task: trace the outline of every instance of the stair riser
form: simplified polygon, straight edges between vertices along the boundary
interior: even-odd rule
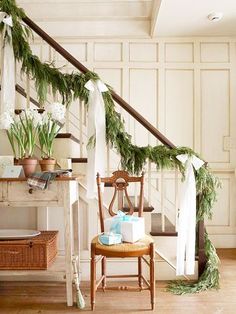
[[[156,236],[158,237],[154,237],[155,245],[159,252],[169,259],[173,261],[176,257],[177,243],[177,237],[172,237],[160,236]]]
[[[0,154],[3,155],[13,155],[13,153],[8,139],[6,134],[5,130],[0,130]]]
[[[80,153],[80,145],[72,140],[70,139],[64,138],[66,139],[60,138],[56,138],[54,144],[54,152],[53,154],[55,158],[59,160],[59,159],[64,158],[77,157]]]
[[[72,163],[72,167],[74,175],[75,174],[79,174],[86,175],[87,168],[87,164],[83,163]]]

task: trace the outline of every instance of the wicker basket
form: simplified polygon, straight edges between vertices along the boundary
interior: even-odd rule
[[[26,240],[6,240],[0,241],[0,269],[5,270],[45,270],[52,264],[56,257],[57,253],[57,239],[58,231],[42,231],[40,235]]]

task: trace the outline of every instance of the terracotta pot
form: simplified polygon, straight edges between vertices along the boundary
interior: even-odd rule
[[[24,172],[26,177],[28,177],[29,176],[36,171],[36,167],[38,163],[38,160],[33,158],[25,158],[23,159],[19,159],[18,164],[23,166]]]
[[[54,171],[56,163],[56,159],[41,159],[43,160],[39,160],[39,163],[42,171]]]

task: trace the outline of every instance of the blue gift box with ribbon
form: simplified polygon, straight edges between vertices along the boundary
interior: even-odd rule
[[[116,216],[104,220],[104,226],[105,232],[112,232],[115,234],[121,234],[122,236],[122,241],[125,242],[129,242],[133,243],[139,240],[144,237],[145,233],[144,218],[142,217],[138,217],[130,215],[127,215],[121,211],[118,211]]]
[[[121,234],[117,234],[112,232],[109,232],[101,234],[99,236],[99,241],[101,244],[108,245],[112,245],[122,243],[122,236]]]

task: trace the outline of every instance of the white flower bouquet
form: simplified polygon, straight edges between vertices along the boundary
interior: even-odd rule
[[[27,158],[32,158],[34,152],[38,130],[39,126],[42,122],[41,114],[36,110],[30,109],[26,109],[19,112],[19,114],[15,114],[10,112],[4,112],[0,117],[0,129],[5,129],[15,157],[20,159]]]
[[[44,159],[53,159],[53,144],[54,140],[59,132],[63,126],[65,119],[65,117],[66,109],[64,105],[59,103],[54,103],[46,105],[45,105],[44,109],[45,109],[41,117],[42,118],[41,123],[38,130],[38,136],[41,149],[42,157]]]
[[[61,129],[64,123],[66,108],[63,104],[56,103],[45,105],[44,112],[40,114],[38,110],[31,109],[27,109],[19,111],[19,114],[8,112],[4,112],[0,117],[0,129],[5,129],[14,154],[16,159],[20,159],[20,164],[24,165],[26,163],[33,163],[36,168],[37,163],[36,159],[32,158],[33,156],[37,140],[38,140],[41,150],[42,160],[39,162],[41,167],[42,171],[50,171],[54,169],[56,161],[53,157],[53,143],[55,138]],[[31,170],[24,169],[26,174],[29,175]]]

